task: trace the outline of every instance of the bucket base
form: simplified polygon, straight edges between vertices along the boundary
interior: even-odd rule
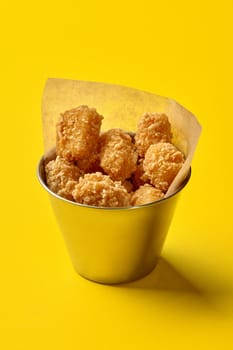
[[[137,280],[141,279],[145,277],[151,273],[157,265],[158,259],[157,259],[155,263],[148,268],[142,272],[141,272],[138,274],[128,278],[124,278],[120,279],[120,278],[114,280],[114,279],[110,277],[108,278],[96,278],[89,276],[87,276],[81,273],[75,268],[74,268],[78,275],[79,275],[87,280],[100,284],[107,285],[116,285],[128,283],[133,282]]]

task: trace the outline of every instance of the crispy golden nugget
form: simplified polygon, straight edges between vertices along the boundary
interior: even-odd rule
[[[91,173],[98,172],[98,171],[102,172],[102,170],[100,166],[100,162],[99,155],[97,152],[93,152],[88,158],[78,160],[77,163],[78,167],[86,173]]]
[[[171,136],[172,138],[171,130],[171,126],[167,116],[168,115],[156,113],[145,113],[140,119],[138,123],[137,130],[135,137],[135,143],[137,148],[138,154],[143,158],[145,154],[150,145],[160,142],[171,142]]]
[[[102,134],[99,139],[100,165],[104,171],[106,173],[114,180],[124,181],[124,180],[129,178],[136,168],[137,158],[137,154],[135,150],[135,146],[132,141],[132,138],[127,133],[120,129],[110,129]]]
[[[96,108],[90,108],[87,106],[83,105],[76,108],[67,111],[61,114],[61,121],[57,125],[57,133],[56,146],[58,155],[65,158],[70,161],[74,160],[78,161],[79,160],[88,159],[92,153],[96,151],[98,140],[101,124],[103,117],[97,113]]]
[[[184,157],[183,153],[178,150],[173,144],[169,143],[161,142],[163,143],[152,144],[148,149],[145,155],[145,158],[143,162],[143,167],[145,172],[145,176],[149,179],[152,185],[157,188],[164,192],[166,192],[171,183],[181,168],[184,162]]]
[[[131,199],[131,205],[133,206],[137,205],[141,205],[149,203],[162,199],[164,195],[164,193],[160,190],[156,188],[151,185],[147,184],[141,186],[132,194]]]
[[[50,162],[46,164],[45,168],[46,180],[48,186],[50,190],[63,197],[70,200],[73,200],[72,193],[74,187],[77,183],[78,179],[84,174],[75,164],[69,162],[65,159],[59,156],[57,156],[55,160],[51,160]]]
[[[68,180],[63,189],[60,190],[60,196],[65,197],[67,199],[74,201],[74,199],[72,193],[74,189],[78,182],[79,181],[73,180]]]
[[[98,173],[86,174],[85,173],[84,177],[80,178],[78,183],[73,190],[72,194],[76,202],[83,204],[92,206],[113,207],[124,207],[129,205],[129,195],[125,188],[123,187],[121,183],[117,181],[115,182],[107,175],[97,172]]]

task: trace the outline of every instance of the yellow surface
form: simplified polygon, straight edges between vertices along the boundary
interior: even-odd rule
[[[56,1],[27,2],[23,1],[1,3],[1,157],[2,197],[0,248],[0,274],[1,278],[0,297],[0,345],[1,349],[215,349],[233,349],[233,305],[232,166],[232,110],[233,14],[231,1],[153,1],[119,1],[112,3],[108,1],[83,2],[67,0],[61,4]],[[74,272],[52,212],[48,198],[35,177],[36,164],[43,151],[40,108],[43,86],[47,77],[54,77],[101,81],[129,86],[174,98],[197,115],[204,128],[193,163],[192,179],[182,194],[163,252],[163,258],[153,273],[141,281],[115,287],[95,284],[80,277]]]

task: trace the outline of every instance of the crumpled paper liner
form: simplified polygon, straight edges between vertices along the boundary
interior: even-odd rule
[[[173,137],[172,142],[185,154],[186,158],[185,163],[170,186],[166,194],[168,196],[176,191],[182,183],[189,171],[191,163],[201,131],[201,127],[194,115],[174,100],[147,92],[142,91],[122,86],[103,83],[50,78],[47,81],[44,90],[42,101],[42,119],[44,142],[44,148],[45,154],[55,146],[56,142],[56,126],[61,114],[65,111],[80,105],[85,105],[96,108],[98,112],[104,116],[102,123],[101,131],[113,128],[121,128],[127,131],[135,132],[139,118],[146,112],[155,112],[167,114],[172,127],[172,131]]]

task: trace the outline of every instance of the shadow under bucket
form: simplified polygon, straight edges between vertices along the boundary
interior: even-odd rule
[[[101,283],[110,284],[129,282],[140,278],[146,275],[153,270],[161,253],[162,248],[173,216],[177,201],[181,191],[189,181],[191,174],[191,167],[186,178],[176,192],[168,197],[149,204],[124,208],[113,208],[93,207],[73,202],[65,199],[55,194],[47,187],[44,172],[44,157],[42,157],[38,166],[38,178],[42,186],[49,194],[50,200],[61,231],[65,240],[72,262],[76,271],[82,276],[90,280]]]

